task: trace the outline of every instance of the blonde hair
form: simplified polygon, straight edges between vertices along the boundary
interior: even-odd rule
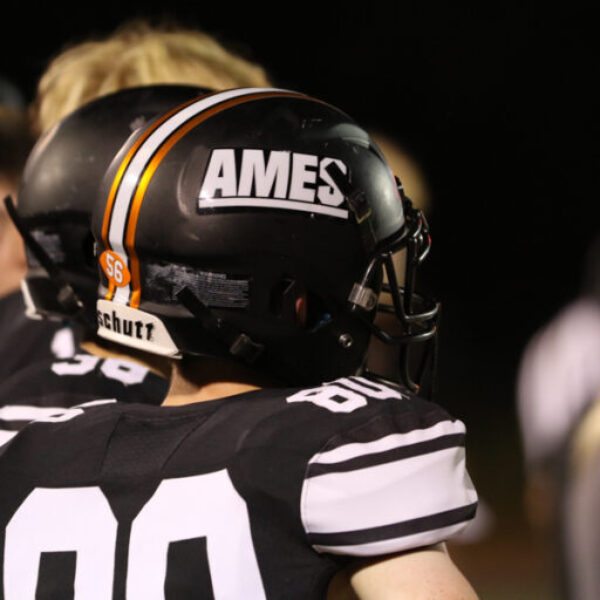
[[[62,118],[88,101],[124,88],[157,84],[184,84],[201,86],[219,90],[235,87],[269,87],[271,84],[263,68],[225,49],[216,39],[201,31],[163,25],[155,27],[144,21],[132,21],[104,39],[87,41],[67,49],[53,59],[39,81],[36,98],[32,106],[32,121],[37,134],[46,131]]]

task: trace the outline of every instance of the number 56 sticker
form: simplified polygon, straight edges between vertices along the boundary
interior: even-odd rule
[[[107,250],[102,253],[99,260],[103,270],[111,284],[117,287],[122,287],[128,285],[131,279],[130,273],[126,265],[120,257],[115,252]]]

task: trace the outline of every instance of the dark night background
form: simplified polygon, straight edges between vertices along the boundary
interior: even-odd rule
[[[128,17],[171,16],[184,25],[200,27],[239,52],[265,66],[275,84],[314,94],[344,109],[363,125],[385,131],[412,155],[424,171],[431,194],[429,215],[434,247],[426,278],[443,302],[438,393],[437,400],[468,423],[471,474],[495,516],[495,528],[491,531],[492,554],[487,564],[477,551],[459,550],[463,570],[484,588],[486,575],[501,582],[518,577],[531,579],[531,594],[511,598],[542,598],[534,580],[547,576],[536,557],[537,547],[527,536],[520,505],[522,473],[514,394],[516,370],[524,344],[559,308],[577,294],[584,253],[597,228],[595,160],[599,153],[591,142],[599,127],[592,114],[598,55],[592,38],[583,26],[592,16],[577,12],[541,13],[531,4],[457,8],[426,3],[397,3],[385,9],[377,2],[351,8],[349,3],[284,3],[275,12],[258,3],[237,4],[165,2],[83,4],[70,7],[28,4],[10,15],[3,28],[17,35],[1,37],[0,74],[18,84],[29,98],[48,59],[67,43],[106,33]],[[528,555],[524,562],[514,557]]]

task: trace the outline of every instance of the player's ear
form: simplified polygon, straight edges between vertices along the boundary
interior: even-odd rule
[[[307,290],[296,280],[292,278],[283,278],[271,289],[270,304],[271,313],[285,320],[289,323],[295,322],[295,324],[303,328],[307,327],[308,312]]]
[[[305,290],[296,298],[295,305],[295,309],[297,322],[301,327],[305,327],[307,322],[307,295]]]

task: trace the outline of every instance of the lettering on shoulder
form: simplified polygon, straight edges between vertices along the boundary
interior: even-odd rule
[[[384,384],[361,377],[343,377],[318,387],[301,390],[287,398],[287,402],[309,402],[333,412],[348,413],[367,405],[369,399],[376,400],[396,399],[401,400],[403,397],[400,391]]]

